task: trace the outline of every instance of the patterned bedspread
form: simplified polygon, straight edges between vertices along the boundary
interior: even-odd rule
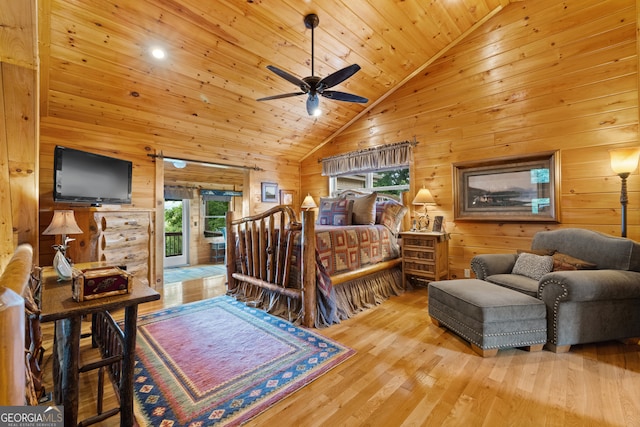
[[[319,258],[328,275],[333,275],[344,272],[354,270],[384,261],[396,258],[401,255],[397,239],[385,225],[326,226],[316,225],[316,247]]]

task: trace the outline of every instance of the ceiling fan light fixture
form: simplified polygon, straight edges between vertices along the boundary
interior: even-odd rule
[[[322,113],[319,107],[319,98],[317,94],[309,94],[306,105],[307,111],[310,116],[318,116]]]

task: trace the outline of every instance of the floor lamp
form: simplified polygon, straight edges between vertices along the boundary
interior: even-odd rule
[[[623,148],[617,149],[609,150],[611,162],[611,168],[621,179],[621,193],[620,197],[621,209],[621,237],[627,237],[627,217],[626,219],[628,201],[627,192],[627,179],[631,173],[635,171],[637,168],[640,155],[640,148]]]

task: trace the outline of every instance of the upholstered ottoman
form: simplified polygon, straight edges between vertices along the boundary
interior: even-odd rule
[[[547,339],[546,307],[542,301],[520,292],[477,279],[461,279],[430,282],[428,286],[428,312],[434,324],[448,328],[470,342],[472,349],[484,357],[496,355],[499,348],[527,347],[531,351],[540,351]]]

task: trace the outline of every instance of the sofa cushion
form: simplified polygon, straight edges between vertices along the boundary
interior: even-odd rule
[[[525,276],[537,280],[546,274],[552,271],[554,263],[553,258],[549,256],[544,256],[527,253],[521,253],[518,257],[511,273]]]
[[[494,274],[485,278],[486,281],[511,289],[524,293],[530,296],[537,297],[538,293],[538,287],[539,283],[537,280],[524,276],[516,274]]]

